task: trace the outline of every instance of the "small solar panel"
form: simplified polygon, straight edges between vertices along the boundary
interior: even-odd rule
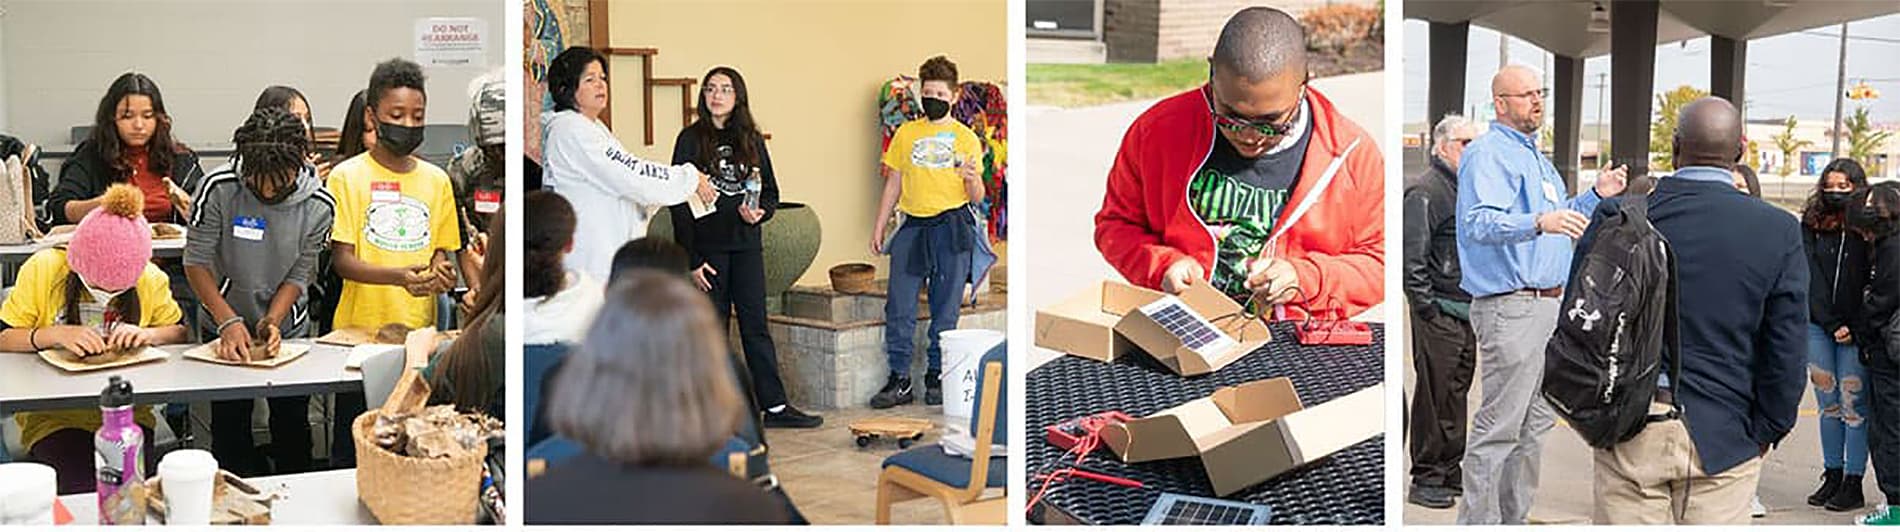
[[[1268,506],[1170,493],[1163,493],[1142,521],[1142,525],[1264,525],[1269,524],[1271,512]]]
[[[1233,345],[1233,340],[1177,298],[1169,296],[1156,301],[1141,308],[1141,312],[1159,324],[1172,335],[1180,339],[1186,347],[1204,354],[1212,354]]]

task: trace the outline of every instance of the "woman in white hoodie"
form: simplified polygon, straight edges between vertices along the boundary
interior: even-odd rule
[[[546,81],[556,112],[545,118],[543,150],[544,185],[565,197],[572,205],[578,225],[588,229],[577,233],[566,261],[568,268],[601,280],[609,274],[612,255],[624,242],[646,236],[648,221],[658,209],[688,201],[693,194],[708,203],[717,198],[717,191],[692,164],[669,166],[647,161],[627,153],[599,117],[609,101],[605,57],[588,47],[570,47],[549,64]]]

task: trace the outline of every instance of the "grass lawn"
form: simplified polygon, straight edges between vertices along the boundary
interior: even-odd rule
[[[1171,95],[1204,83],[1207,77],[1207,64],[1204,59],[1194,58],[1151,64],[1120,63],[1110,64],[1026,64],[1028,103],[1032,105],[1049,105],[1061,107],[1079,107]]]

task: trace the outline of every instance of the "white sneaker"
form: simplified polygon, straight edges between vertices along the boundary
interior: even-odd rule
[[[1752,518],[1761,518],[1767,516],[1767,510],[1761,502],[1759,495],[1755,495],[1752,500],[1750,506],[1750,510]]]

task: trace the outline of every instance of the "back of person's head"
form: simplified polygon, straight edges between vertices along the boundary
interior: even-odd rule
[[[623,244],[613,256],[609,284],[613,284],[632,272],[650,270],[684,278],[692,268],[690,256],[684,248],[669,240],[644,237]]]
[[[534,298],[550,296],[563,289],[566,277],[563,261],[572,246],[576,220],[571,204],[558,193],[543,190],[526,193],[523,201],[527,219],[534,223],[524,224],[527,234],[522,275],[523,281],[523,297]]]
[[[233,134],[238,173],[241,180],[262,202],[275,203],[287,197],[296,185],[296,181],[306,165],[309,138],[303,121],[281,106],[258,107]]]
[[[392,58],[377,65],[371,75],[367,89],[366,103],[369,108],[380,108],[389,92],[398,89],[412,89],[422,94],[426,102],[426,77],[421,68],[417,63],[401,58]]]
[[[366,119],[367,97],[367,89],[356,92],[350,103],[341,129],[337,147],[337,160],[344,160],[367,151],[370,146],[375,140],[368,135]]]
[[[1822,170],[1813,190],[1804,203],[1801,215],[1803,225],[1814,231],[1837,231],[1841,229],[1846,211],[1852,199],[1843,199],[1850,194],[1865,191],[1869,186],[1865,170],[1857,160],[1843,157],[1829,162]],[[1827,191],[1829,179],[1844,180],[1847,185],[1847,190]],[[1829,204],[1828,197],[1834,197],[1839,203]]]
[[[123,182],[133,173],[129,151],[141,147],[147,152],[147,171],[159,176],[171,177],[176,154],[187,149],[172,136],[172,118],[167,111],[161,91],[155,81],[142,73],[128,72],[116,78],[99,101],[88,140],[115,172],[114,182]],[[142,146],[132,146],[133,141],[123,137],[120,125],[122,121],[150,120],[152,123]],[[141,107],[150,106],[142,112],[134,109],[134,100],[138,100]]]
[[[624,464],[705,466],[707,457],[732,435],[744,413],[743,400],[728,367],[724,332],[704,294],[679,275],[648,271],[631,272],[608,288],[605,300],[582,343],[569,354],[550,382],[546,410],[551,429],[600,458]]]
[[[578,89],[581,78],[590,63],[598,63],[603,74],[607,73],[608,65],[603,55],[591,48],[580,46],[567,48],[550,61],[545,75],[546,83],[556,111],[576,110],[575,93]]]
[[[254,104],[254,110],[270,107],[289,109],[293,101],[298,102],[307,107],[309,102],[301,92],[293,87],[278,85],[268,87],[261,92]]]
[[[1678,112],[1678,125],[1674,133],[1672,149],[1675,167],[1704,166],[1727,169],[1732,169],[1743,152],[1744,123],[1738,109],[1731,103],[1721,97],[1707,96],[1688,103]]]
[[[1284,75],[1297,75],[1303,80],[1307,72],[1307,65],[1305,29],[1288,13],[1269,7],[1250,7],[1233,14],[1223,26],[1210,59],[1214,68],[1238,75],[1249,83],[1256,83]]]

